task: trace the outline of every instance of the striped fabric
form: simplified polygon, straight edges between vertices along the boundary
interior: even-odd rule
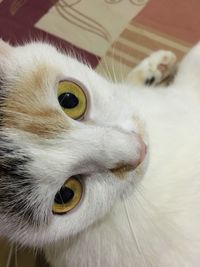
[[[127,26],[116,41],[112,45],[101,60],[101,61],[97,69],[100,73],[104,73],[105,65],[106,65],[111,77],[116,76],[120,79],[126,76],[131,69],[139,63],[143,59],[149,55],[154,51],[161,49],[169,50],[175,52],[179,61],[189,49],[190,49],[191,45],[185,42],[174,37],[172,37],[164,33],[159,32],[136,22],[135,23],[134,18]]]

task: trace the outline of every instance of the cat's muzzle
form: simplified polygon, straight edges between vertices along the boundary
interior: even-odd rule
[[[52,207],[52,211],[54,214],[58,214],[60,215],[65,214],[75,208],[79,203],[82,198],[84,189],[80,178],[82,176],[78,175],[74,175],[76,176],[71,177],[65,181],[65,182],[60,189],[56,194],[54,198],[54,202]],[[117,162],[115,163],[115,167],[106,169],[111,171],[115,176],[121,179],[126,177],[126,173],[136,169],[143,161],[145,157],[147,149],[146,145],[142,139],[138,134],[134,133],[134,137],[137,142],[138,146],[138,156],[134,159],[128,163],[126,162]]]

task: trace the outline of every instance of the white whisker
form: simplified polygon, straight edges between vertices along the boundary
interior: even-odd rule
[[[6,267],[10,267],[12,255],[13,254],[13,250],[14,244],[11,244],[10,247],[8,256],[6,264]]]
[[[123,202],[124,206],[126,215],[127,217],[129,227],[131,231],[132,236],[135,244],[136,244],[137,249],[142,258],[146,267],[147,265],[148,267],[146,259],[141,247],[137,238],[136,231],[135,233],[134,228],[129,215],[126,203],[126,199],[124,197]]]

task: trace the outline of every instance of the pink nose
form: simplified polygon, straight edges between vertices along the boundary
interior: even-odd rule
[[[114,174],[119,175],[119,174],[121,175],[126,172],[132,170],[133,170],[139,165],[142,163],[146,155],[147,151],[147,147],[143,140],[142,140],[141,136],[135,133],[134,134],[138,142],[139,146],[138,151],[139,149],[139,154],[138,158],[131,162],[133,163],[125,164],[126,163],[121,164],[119,163],[116,167],[111,170]]]
[[[147,147],[143,140],[142,139],[140,135],[138,135],[138,141],[140,145],[140,156],[138,161],[136,167],[141,163],[142,163],[146,155],[147,151]]]

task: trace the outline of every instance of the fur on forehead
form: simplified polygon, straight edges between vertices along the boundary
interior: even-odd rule
[[[63,53],[56,47],[51,44],[42,42],[32,42],[20,46],[16,46],[15,48],[15,52],[12,59],[10,60],[14,60],[16,64],[22,66],[28,71],[33,68],[33,63],[35,67],[36,66],[41,63],[45,65],[45,64],[49,67],[54,67],[58,71],[62,66],[63,68],[63,62],[72,59],[70,56]]]
[[[6,94],[3,111],[4,115],[4,120],[6,127],[18,129],[45,137],[52,137],[62,131],[70,128],[69,126],[70,122],[59,106],[57,99],[57,95],[56,90],[59,79],[59,69],[54,66],[48,56],[44,55],[46,47],[48,49],[48,53],[56,54],[56,58],[63,55],[59,54],[56,49],[48,45],[34,43],[29,45],[14,48],[7,60],[7,69],[6,69],[4,86],[6,89]]]

